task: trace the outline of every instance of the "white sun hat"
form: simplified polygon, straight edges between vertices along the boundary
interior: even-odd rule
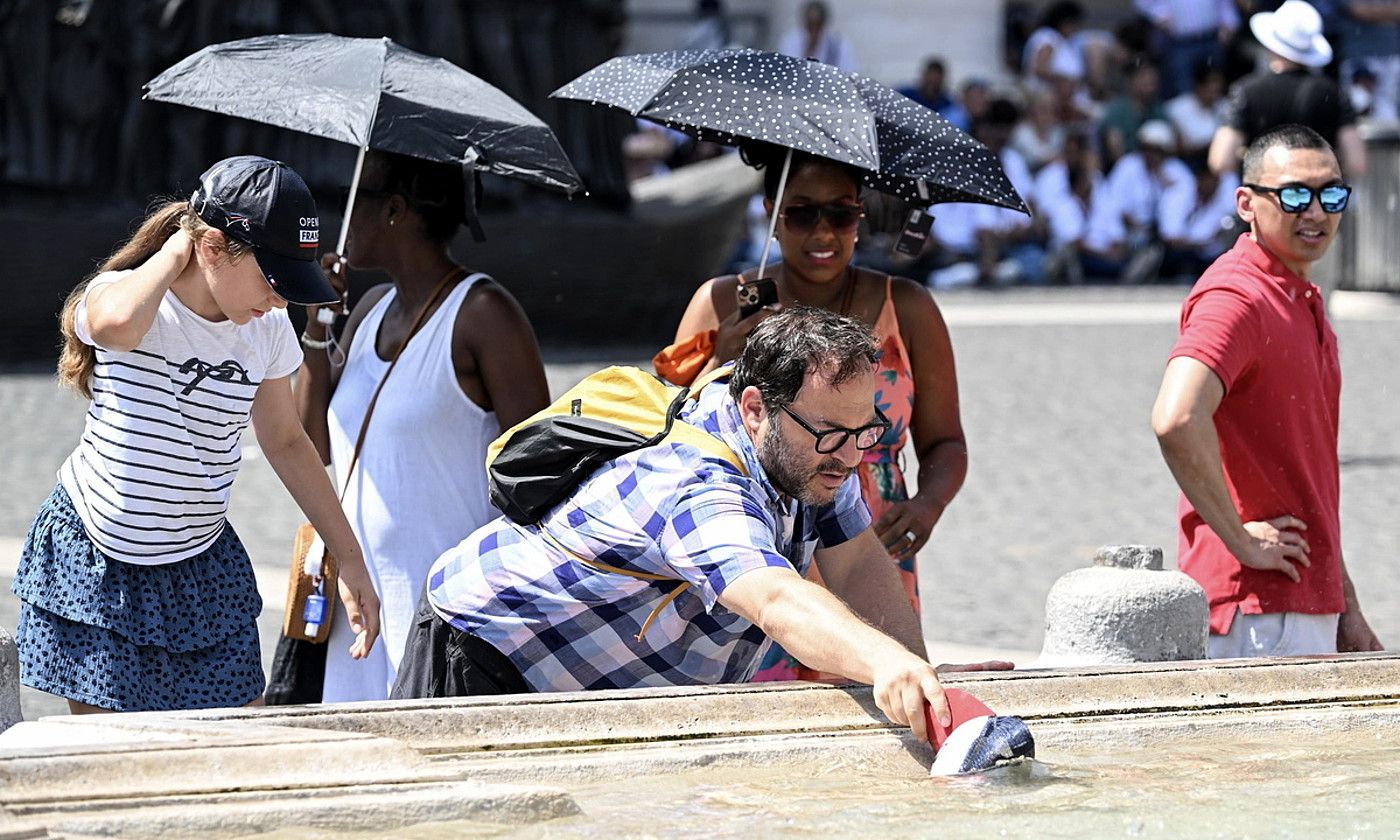
[[[1144,121],[1138,130],[1136,135],[1139,145],[1156,147],[1170,152],[1176,147],[1176,136],[1173,128],[1168,122],[1158,119]]]
[[[1287,0],[1274,12],[1263,12],[1255,14],[1249,20],[1250,29],[1261,44],[1270,51],[1286,59],[1308,67],[1323,67],[1332,60],[1333,49],[1322,33],[1322,19],[1317,10],[1304,0]]]

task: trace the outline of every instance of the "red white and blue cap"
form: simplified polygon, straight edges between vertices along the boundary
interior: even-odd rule
[[[290,303],[305,305],[329,304],[340,300],[340,295],[325,278],[316,258],[319,244],[319,218],[312,195],[302,178],[289,165],[258,156],[247,155],[227,158],[211,166],[200,178],[200,184],[189,199],[192,207],[205,223],[252,247],[255,259],[271,288]]]

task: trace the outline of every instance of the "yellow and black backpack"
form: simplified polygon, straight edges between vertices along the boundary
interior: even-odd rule
[[[706,384],[729,375],[725,366],[697,380],[690,388],[671,385],[648,371],[629,366],[612,366],[590,375],[549,406],[501,434],[488,448],[486,463],[491,502],[507,517],[518,524],[535,524],[598,468],[621,455],[666,441],[686,442],[731,464],[746,474],[742,461],[726,444],[703,430],[677,419],[687,400],[697,396]]]

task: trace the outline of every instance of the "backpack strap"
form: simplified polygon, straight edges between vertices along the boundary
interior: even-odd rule
[[[729,377],[732,372],[732,364],[725,364],[719,366],[707,373],[698,377],[690,386],[689,395],[691,399],[697,399],[704,387],[720,379]]]
[[[561,543],[541,525],[536,527],[539,533],[556,548],[576,562],[599,571],[652,582],[660,582],[671,581],[679,584],[663,597],[652,610],[644,621],[634,639],[641,643],[646,632],[663,610],[683,592],[692,585],[686,581],[678,581],[674,578],[656,574],[629,570],[585,558],[572,551]]]
[[[718,458],[732,465],[742,474],[748,476],[748,471],[744,463],[730,447],[703,429],[680,420],[674,420],[665,436],[664,440],[693,445],[712,457]]]
[[[749,474],[745,465],[735,452],[727,445],[702,429],[679,419],[673,419],[663,438],[696,446],[707,454],[720,459],[732,465],[745,476]],[[685,393],[684,400],[697,400],[705,387],[718,380],[728,377],[732,371],[732,365],[726,364],[699,377]]]

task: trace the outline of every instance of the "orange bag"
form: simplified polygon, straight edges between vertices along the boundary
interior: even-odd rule
[[[672,344],[664,348],[655,355],[652,361],[656,374],[674,385],[690,386],[709,361],[714,352],[715,346],[716,330],[711,329],[697,333],[689,338]]]

